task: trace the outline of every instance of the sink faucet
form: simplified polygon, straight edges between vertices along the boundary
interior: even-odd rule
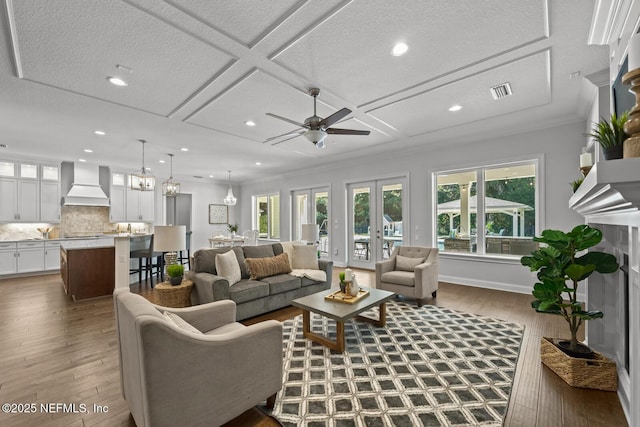
[[[129,223],[127,227],[127,231],[130,235],[131,233],[131,224]]]

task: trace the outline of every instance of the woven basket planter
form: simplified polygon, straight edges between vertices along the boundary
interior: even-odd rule
[[[568,355],[563,352],[555,346],[550,338],[542,337],[540,349],[542,362],[568,384],[573,387],[595,389],[607,391],[617,391],[618,386],[617,381],[617,371],[615,362],[607,358],[596,352],[594,354],[595,358],[591,359],[575,358]]]

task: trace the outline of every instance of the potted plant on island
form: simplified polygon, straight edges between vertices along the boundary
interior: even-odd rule
[[[169,277],[170,284],[174,286],[180,285],[182,283],[184,271],[184,266],[180,264],[172,264],[167,266],[167,273]]]
[[[624,126],[628,119],[628,111],[618,117],[615,113],[612,113],[610,122],[603,118],[598,123],[594,123],[589,136],[593,137],[602,147],[605,160],[619,159],[623,158],[623,146],[624,142],[627,137],[624,130]]]
[[[231,237],[236,237],[236,234],[238,230],[238,225],[236,224],[228,224],[228,229],[231,234]]]
[[[534,237],[534,241],[546,244],[528,255],[521,258],[521,264],[537,272],[538,281],[535,285],[532,293],[535,299],[531,305],[537,312],[562,316],[569,325],[570,339],[552,340],[543,336],[541,342],[541,354],[542,362],[549,367],[571,385],[576,386],[610,390],[612,386],[617,388],[617,375],[614,363],[595,352],[587,346],[578,342],[578,331],[585,321],[604,317],[602,311],[588,311],[578,299],[579,284],[594,272],[605,274],[615,272],[619,267],[614,255],[597,251],[586,252],[582,255],[577,254],[598,244],[602,239],[602,231],[587,225],[579,225],[567,233],[557,230],[543,230],[541,237]],[[613,365],[611,371],[616,382],[615,386],[611,384],[582,383],[576,379],[582,376],[571,371],[572,368],[597,369],[603,360]],[[569,361],[570,357],[585,362],[577,365]]]

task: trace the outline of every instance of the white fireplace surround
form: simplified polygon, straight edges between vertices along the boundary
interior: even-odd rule
[[[569,207],[585,217],[585,223],[603,230],[603,240],[599,246],[593,249],[615,254],[620,265],[623,263],[624,254],[628,255],[629,266],[629,277],[628,300],[625,302],[624,286],[624,273],[620,271],[614,274],[602,275],[594,274],[588,279],[586,304],[589,310],[602,310],[605,318],[587,322],[587,341],[588,345],[616,361],[619,381],[618,394],[630,426],[640,426],[640,342],[640,314],[637,310],[640,304],[640,157],[599,162],[595,164],[579,188],[569,201]],[[629,341],[626,340],[626,331],[625,307],[629,303]],[[628,349],[629,355],[629,370],[625,370],[625,356]]]

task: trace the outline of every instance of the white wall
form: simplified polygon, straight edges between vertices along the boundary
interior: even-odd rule
[[[350,161],[347,168],[344,164],[334,163],[327,167],[282,174],[255,182],[243,183],[237,207],[248,207],[241,210],[241,229],[251,228],[251,195],[280,192],[281,198],[281,228],[282,240],[290,239],[290,191],[297,189],[329,185],[331,189],[331,210],[333,221],[331,248],[338,248],[339,255],[332,255],[336,265],[344,265],[346,242],[346,184],[364,180],[408,175],[409,213],[405,233],[409,238],[408,244],[431,246],[433,241],[431,193],[432,189],[431,174],[435,171],[524,159],[542,157],[545,199],[543,207],[541,227],[567,230],[583,222],[582,218],[568,208],[568,200],[572,193],[569,183],[579,177],[579,155],[585,143],[585,122],[581,121],[557,127],[488,140],[479,140],[456,144],[454,140],[448,148],[425,149],[414,149],[390,156],[364,157],[358,162]],[[517,260],[511,261],[484,259],[464,259],[464,257],[442,255],[440,266],[440,279],[466,284],[531,293],[533,276]]]

